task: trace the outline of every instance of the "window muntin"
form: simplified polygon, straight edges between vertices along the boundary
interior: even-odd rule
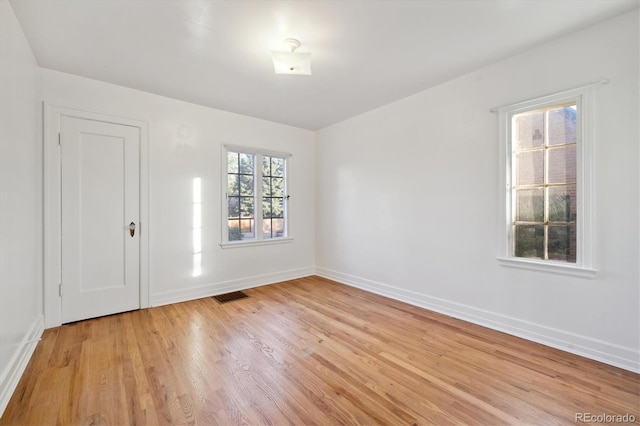
[[[289,155],[255,151],[241,148],[226,148],[226,199],[224,211],[226,224],[223,228],[223,243],[234,243],[282,240],[288,238],[287,213],[287,167]]]
[[[573,100],[541,108],[527,110],[511,114],[511,162],[512,166],[511,205],[511,253],[513,257],[555,261],[575,264],[577,257],[577,186],[578,167],[577,156],[577,138],[580,121],[579,103]]]

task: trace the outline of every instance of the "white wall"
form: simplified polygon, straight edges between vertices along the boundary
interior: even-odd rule
[[[4,0],[0,2],[0,340],[0,415],[4,409],[35,346],[30,340],[40,337],[43,325],[42,319],[42,160],[40,86],[37,64],[22,31],[8,2]]]
[[[110,84],[42,68],[44,97],[47,103],[148,122],[149,131],[150,205],[150,269],[149,273],[151,305],[175,302],[308,275],[313,272],[315,252],[314,239],[314,170],[315,136],[313,132],[200,106]],[[293,154],[290,175],[290,226],[294,242],[265,246],[221,249],[221,157],[223,144],[229,144],[270,149]],[[202,275],[193,277],[193,178],[200,178],[202,183]],[[47,318],[47,326],[56,325]]]
[[[317,150],[317,264],[319,274],[347,283],[633,370],[639,371],[640,325],[638,170],[639,65],[638,11],[637,10],[505,60],[442,85],[319,131]],[[607,77],[611,84],[598,89],[595,150],[598,276],[592,280],[500,267],[497,262],[498,172],[498,117],[488,112],[490,108],[580,86]]]

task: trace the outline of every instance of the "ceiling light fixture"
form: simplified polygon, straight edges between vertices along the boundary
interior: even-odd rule
[[[295,53],[295,50],[300,47],[301,44],[299,40],[291,38],[284,39],[285,46],[289,47],[289,52],[284,52],[272,51],[272,58],[274,65],[275,74],[304,75],[311,75],[310,53]]]

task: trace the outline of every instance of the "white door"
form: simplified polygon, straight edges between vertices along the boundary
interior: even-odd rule
[[[70,322],[140,308],[140,228],[139,224],[140,198],[140,128],[76,117],[62,116],[60,121],[61,137],[61,217],[62,323]]]

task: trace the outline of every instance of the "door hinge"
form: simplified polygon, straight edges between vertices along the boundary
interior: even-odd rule
[[[58,139],[58,145],[61,145],[62,141],[62,134],[63,133],[59,132]]]
[[[61,282],[59,285],[59,296],[62,297],[63,295],[63,285]]]

